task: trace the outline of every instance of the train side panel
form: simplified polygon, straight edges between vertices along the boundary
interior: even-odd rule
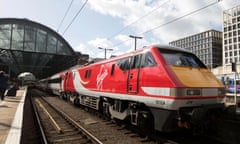
[[[153,46],[104,61],[82,67],[75,67],[64,72],[59,78],[58,84],[51,85],[52,89],[54,88],[59,89],[61,96],[74,103],[78,103],[97,110],[109,117],[129,121],[133,124],[141,127],[152,128],[161,131],[171,131],[179,127],[188,127],[196,115],[206,116],[206,113],[214,109],[213,113],[223,105],[222,100],[224,96],[223,89],[225,88],[217,80],[197,58],[197,57],[181,49],[170,47],[166,47]]]

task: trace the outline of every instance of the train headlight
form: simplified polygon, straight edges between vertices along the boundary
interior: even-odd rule
[[[194,95],[200,96],[201,95],[201,91],[198,89],[188,89],[187,91],[187,95],[193,96]]]

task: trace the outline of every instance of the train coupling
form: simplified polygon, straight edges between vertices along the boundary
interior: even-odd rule
[[[185,121],[183,121],[179,120],[178,122],[177,120],[177,124],[179,128],[181,128],[190,129],[191,127],[189,122]]]
[[[177,119],[177,125],[179,128],[192,129],[200,131],[203,131],[208,129],[214,121],[218,119],[219,115],[220,112],[221,114],[222,108],[223,110],[222,104],[217,104],[213,105],[204,105],[199,107],[185,108],[181,108],[179,111],[179,116]]]

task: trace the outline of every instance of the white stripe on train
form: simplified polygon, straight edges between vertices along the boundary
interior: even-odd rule
[[[116,99],[126,100],[140,102],[145,104],[150,107],[154,107],[159,108],[171,110],[177,110],[181,107],[185,107],[198,106],[205,104],[220,103],[222,103],[223,98],[221,98],[217,99],[216,97],[199,99],[189,98],[191,99],[180,99],[172,98],[170,95],[170,88],[149,87],[142,87],[143,91],[148,94],[155,95],[157,95],[155,97],[145,96],[136,95],[124,94],[117,93],[103,92],[93,91],[88,89],[83,86],[81,82],[82,80],[78,72],[74,71],[76,72],[74,78],[74,86],[76,90],[76,92],[80,94],[80,95],[84,95],[98,97],[102,96],[111,98]],[[205,95],[209,94],[209,90],[211,94],[216,94],[217,90],[206,89],[204,93],[206,93],[203,95]],[[62,86],[64,85],[63,83]]]

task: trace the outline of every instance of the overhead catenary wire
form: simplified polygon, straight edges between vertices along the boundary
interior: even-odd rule
[[[71,7],[74,0],[72,0],[69,5],[60,23],[58,27],[57,32],[59,32],[59,28],[60,29],[62,24],[66,17]]]
[[[211,6],[216,4],[222,1],[223,0],[216,0],[216,1],[205,6],[191,12],[176,18],[167,22],[157,26],[146,31],[142,32],[136,35],[142,35],[150,32],[155,30],[159,28],[167,25],[177,21],[184,18],[188,16],[196,13]],[[126,42],[132,40],[130,39],[125,39],[127,40],[118,43],[112,46],[111,48],[118,46]]]
[[[166,4],[170,1],[172,0],[168,0],[166,1],[160,5],[155,8],[144,15],[140,17],[134,21],[127,25],[117,32],[108,37],[107,40],[110,40],[120,33],[124,31],[126,29],[132,25],[136,23],[142,19],[146,17],[160,8]],[[120,44],[122,43],[126,43],[124,42],[131,40],[129,39],[125,40],[127,41],[120,42]],[[104,42],[102,42],[99,44],[97,45],[102,45],[100,44]],[[112,48],[115,46],[111,47]]]
[[[144,32],[143,32],[139,34],[144,34],[152,31],[159,28],[172,23],[188,16],[196,13],[211,6],[216,4],[220,2],[221,1],[223,0],[218,0],[214,2],[209,4],[210,5],[207,5],[191,12],[179,17],[169,21],[153,28]]]
[[[87,3],[89,1],[87,0],[86,0],[79,10],[76,14],[71,21],[62,34],[63,36],[69,28],[77,17],[83,9]]]
[[[168,2],[172,0],[167,0],[167,1],[155,8],[149,12],[137,19],[124,27],[120,30],[109,37],[107,38],[108,40],[112,39],[112,38],[126,29],[130,26],[136,23],[142,19],[146,17],[160,8],[164,5],[168,3]]]

